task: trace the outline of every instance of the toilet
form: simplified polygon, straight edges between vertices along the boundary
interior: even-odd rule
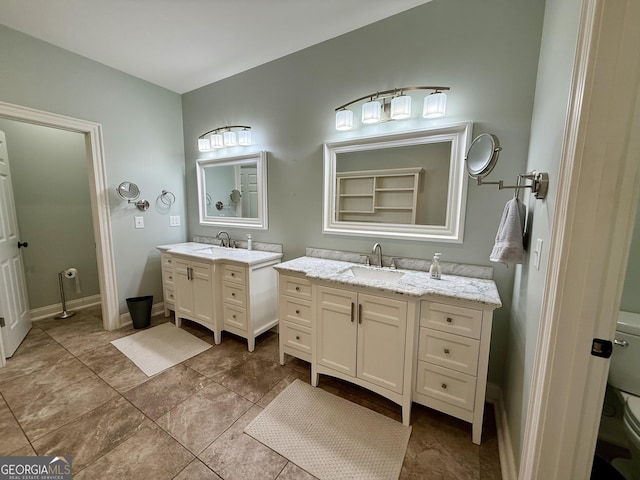
[[[608,382],[616,391],[624,404],[623,427],[628,441],[632,459],[615,459],[612,463],[619,472],[628,480],[640,480],[640,314],[620,311],[616,331],[614,350],[611,360]]]

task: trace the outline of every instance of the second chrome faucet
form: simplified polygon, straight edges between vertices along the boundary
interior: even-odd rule
[[[379,267],[382,267],[382,248],[380,244],[376,242],[373,247],[372,252],[374,254],[378,257],[377,258],[374,264]]]

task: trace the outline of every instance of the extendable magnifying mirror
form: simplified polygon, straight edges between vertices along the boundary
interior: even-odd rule
[[[122,182],[116,189],[119,196],[125,200],[129,203],[134,203],[139,210],[145,211],[149,208],[150,204],[147,200],[140,200],[136,202],[134,201],[140,196],[140,191],[138,187],[135,183],[129,182]]]
[[[501,150],[498,138],[492,134],[484,133],[477,136],[472,142],[467,152],[465,160],[467,171],[470,177],[476,179],[479,185],[482,183],[481,179],[485,177],[492,171],[496,164]]]

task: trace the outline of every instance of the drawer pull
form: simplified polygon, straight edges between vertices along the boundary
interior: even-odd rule
[[[447,389],[447,385],[446,383],[442,383],[441,386],[442,389]]]
[[[234,277],[235,275],[235,273],[233,272],[231,272],[231,277]]]
[[[173,260],[169,259],[168,258],[167,263],[171,264],[173,262],[171,261]]]
[[[300,291],[300,287],[298,286],[296,286],[295,289],[298,293]]]
[[[236,315],[234,313],[232,316],[233,319],[236,319]]]
[[[233,297],[235,297],[235,292],[232,292],[231,295]]]
[[[169,298],[173,299],[173,295],[169,295]]]
[[[450,317],[446,317],[446,322],[449,323],[453,323],[453,319]]]
[[[300,340],[300,339],[299,335],[296,335],[295,339],[296,337],[296,340]]]
[[[300,310],[296,310],[295,312],[298,316],[300,314]]]
[[[172,280],[172,276],[168,276],[168,279],[171,280]]]
[[[448,355],[450,354],[450,350],[449,348],[445,348],[444,351],[444,353]]]

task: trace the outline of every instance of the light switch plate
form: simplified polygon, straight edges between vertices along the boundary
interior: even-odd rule
[[[540,268],[540,263],[542,252],[543,245],[543,241],[540,237],[536,240],[536,244],[534,252],[534,265],[537,270],[541,269]]]
[[[174,227],[175,226],[180,226],[181,224],[181,220],[180,216],[170,216],[170,226]]]
[[[135,228],[137,229],[141,229],[144,228],[144,217],[140,216],[135,216],[134,219]]]

